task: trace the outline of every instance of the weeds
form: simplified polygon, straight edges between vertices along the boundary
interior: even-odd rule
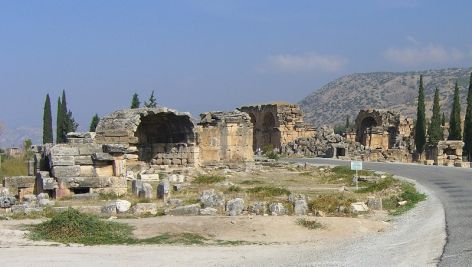
[[[226,193],[234,193],[241,192],[242,190],[242,188],[238,186],[233,185],[229,187],[226,191]]]
[[[390,214],[395,216],[400,215],[411,209],[415,207],[417,203],[426,200],[426,195],[417,191],[415,187],[412,183],[406,182],[402,182],[402,193],[397,197],[394,196],[390,198],[382,201],[387,202],[384,206],[388,209]],[[400,201],[408,201],[404,206],[399,206],[398,203]]]
[[[251,188],[246,191],[249,193],[251,193],[256,194],[261,197],[270,197],[284,195],[290,195],[291,192],[288,190],[284,188],[275,187],[271,186],[259,186],[257,187]]]
[[[381,179],[373,183],[369,183],[367,187],[360,189],[355,192],[361,193],[374,192],[378,192],[386,189],[390,187],[398,181],[391,177],[386,177],[388,178]]]
[[[210,175],[201,175],[197,177],[196,178],[193,182],[193,183],[200,184],[212,184],[224,181],[226,178],[222,176]]]
[[[331,214],[340,212],[341,213],[350,213],[350,207],[351,203],[356,202],[356,200],[352,198],[347,197],[341,194],[325,194],[319,196],[313,200],[309,204],[309,208],[313,211],[322,211],[327,213],[331,213]]]
[[[296,222],[297,224],[307,228],[310,229],[319,229],[323,227],[324,226],[320,223],[314,220],[308,220],[304,218],[298,218]]]
[[[241,182],[240,183],[240,184],[245,185],[250,185],[263,184],[263,182],[258,180],[245,180]]]

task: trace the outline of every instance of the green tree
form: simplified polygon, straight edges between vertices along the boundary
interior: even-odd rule
[[[53,143],[52,119],[51,104],[49,94],[47,94],[44,106],[43,113],[43,144],[49,143]]]
[[[469,83],[468,93],[467,100],[467,105],[465,118],[464,127],[464,136],[463,140],[464,142],[464,152],[465,152],[467,156],[469,161],[472,160],[472,74],[471,72]]]
[[[98,115],[99,114],[95,114],[92,119],[90,124],[89,131],[91,132],[95,132],[100,119]]]
[[[439,90],[437,87],[434,95],[433,108],[430,126],[428,129],[429,140],[431,144],[437,144],[443,137],[443,132],[441,126],[441,116],[439,98]]]
[[[137,93],[134,93],[132,99],[131,103],[131,107],[129,108],[134,109],[141,107],[140,106],[140,101]]]
[[[63,129],[62,131],[63,123],[63,118],[64,116],[62,110],[62,106],[61,99],[59,96],[58,101],[57,109],[56,128],[56,143],[63,143],[66,141],[62,139],[62,135]]]
[[[453,104],[450,116],[449,125],[449,133],[448,140],[462,140],[461,125],[461,119],[460,115],[461,111],[460,103],[460,99],[458,83],[456,81],[455,85],[454,96]]]
[[[154,95],[154,90],[153,90],[150,96],[148,101],[144,103],[145,107],[149,108],[153,108],[157,107],[157,103],[155,98]]]
[[[65,90],[63,90],[62,97],[60,101],[60,103],[61,121],[58,120],[58,126],[60,122],[60,134],[59,132],[60,140],[58,136],[57,139],[57,143],[65,143],[67,140],[67,133],[76,131],[78,125],[75,121],[73,117],[72,112],[68,110],[66,97]]]
[[[446,117],[444,113],[443,111],[441,121],[441,125],[444,126],[446,125]]]
[[[416,149],[421,158],[421,155],[424,151],[424,149],[426,141],[426,126],[425,109],[425,105],[424,101],[425,101],[423,81],[423,77],[421,74],[420,78],[420,82],[418,94],[417,116],[415,128],[415,141]]]

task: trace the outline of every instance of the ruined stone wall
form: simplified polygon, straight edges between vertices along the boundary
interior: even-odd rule
[[[252,146],[253,130],[249,115],[238,111],[232,112],[209,112],[201,114],[201,121],[197,129],[198,145],[200,152],[200,162],[203,164],[208,164],[220,162],[241,162],[253,160],[253,151]]]
[[[302,113],[298,105],[292,104],[281,104],[270,104],[254,106],[247,106],[239,108],[239,110],[249,114],[252,123],[254,127],[253,134],[253,149],[255,150],[264,148],[267,145],[271,145],[275,148],[282,148],[282,146],[299,138],[305,138],[312,137],[315,133],[315,129],[312,127],[304,123]]]

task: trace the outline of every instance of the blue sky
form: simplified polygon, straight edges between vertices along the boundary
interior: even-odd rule
[[[66,89],[69,107],[83,130],[87,129],[94,112],[103,115],[117,109],[128,107],[133,93],[137,92],[143,102],[154,89],[159,104],[197,115],[201,112],[213,110],[231,110],[241,105],[279,101],[297,102],[317,88],[340,76],[356,72],[420,70],[434,68],[472,66],[472,1],[401,0],[329,1],[225,1],[221,0],[169,1],[46,1],[0,1],[0,88],[1,92],[0,121],[9,129],[22,126],[41,127],[43,103],[46,93],[50,93],[54,107],[61,90]]]

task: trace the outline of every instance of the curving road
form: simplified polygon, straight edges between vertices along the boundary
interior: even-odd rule
[[[472,266],[472,169],[451,167],[415,165],[417,164],[386,163],[364,162],[364,168],[387,172],[401,176],[408,177],[417,181],[429,190],[433,191],[443,204],[445,211],[447,238],[447,241],[438,266]],[[302,162],[335,165],[348,165],[349,161],[334,160],[326,159],[314,159],[294,159],[289,161],[296,162]]]

